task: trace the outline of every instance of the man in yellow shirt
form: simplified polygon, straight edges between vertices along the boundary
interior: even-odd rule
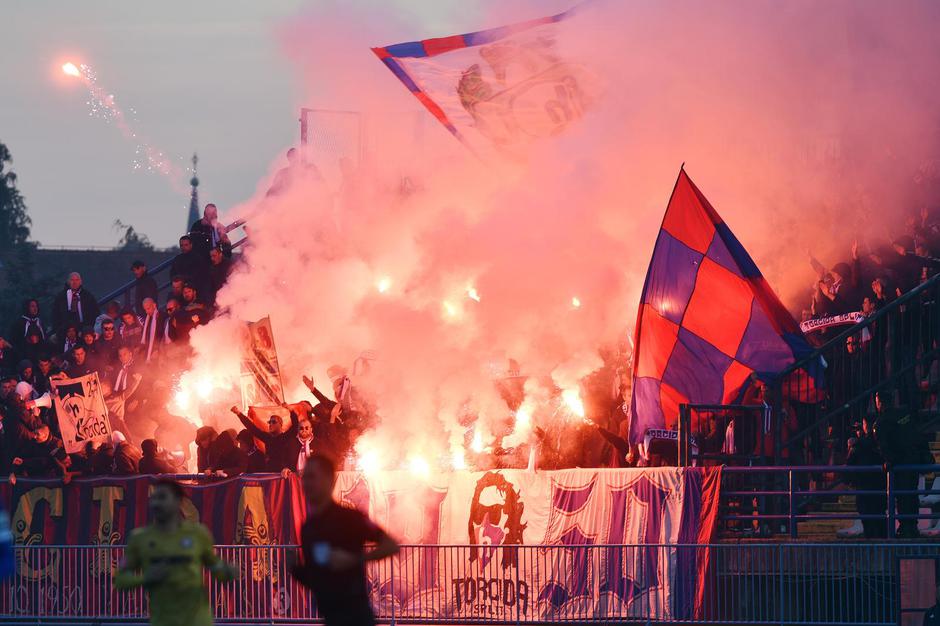
[[[216,579],[224,581],[235,579],[237,573],[233,566],[219,559],[214,552],[214,543],[210,531],[202,524],[183,521],[180,508],[184,493],[182,487],[171,479],[160,479],[155,482],[149,498],[149,507],[152,517],[151,525],[133,530],[130,534],[125,552],[125,558],[115,579],[117,588],[128,589],[143,586],[149,594],[150,622],[152,626],[212,626],[212,617],[203,577],[203,567],[207,568]]]

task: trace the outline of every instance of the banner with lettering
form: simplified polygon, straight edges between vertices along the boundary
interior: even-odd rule
[[[97,371],[77,378],[50,380],[54,406],[66,452],[70,454],[82,451],[89,442],[103,443],[110,440],[112,430],[107,409],[100,386]]]
[[[721,468],[651,468],[647,469],[579,469],[544,472],[509,470],[453,473],[424,478],[405,472],[382,472],[372,475],[349,472],[339,474],[335,496],[342,504],[362,510],[403,543],[418,546],[404,550],[390,565],[380,563],[370,568],[372,600],[379,614],[457,619],[510,618],[522,621],[652,614],[666,620],[692,618],[702,603],[709,551],[687,546],[710,543],[714,528]],[[124,544],[131,528],[146,523],[149,477],[76,480],[66,486],[54,480],[18,480],[15,485],[0,482],[0,502],[10,510],[16,545],[56,545],[50,552],[68,551],[62,545],[106,546]],[[305,509],[299,479],[263,476],[187,485],[186,517],[208,525],[217,544],[259,546],[296,544]],[[44,594],[23,593],[18,611],[49,613],[47,603],[66,602],[55,593],[103,594],[93,581],[110,586],[110,575],[116,565],[116,553],[103,549],[88,573],[64,571],[77,563],[65,554],[18,561],[20,585],[43,584]],[[272,562],[272,552],[261,550],[245,560],[239,596],[257,598],[273,617],[301,619],[311,614],[311,600],[286,574],[286,564]],[[241,603],[217,603],[219,617],[239,617]],[[64,580],[82,580],[80,593],[55,584]],[[420,548],[425,545],[447,545],[446,549]]]
[[[249,406],[268,405],[279,405],[284,401],[283,388],[277,355],[270,318],[267,316],[255,322],[246,323],[242,339],[242,355],[240,384],[242,397],[243,411],[247,411]]]
[[[805,333],[807,333],[838,325],[854,325],[864,320],[866,316],[860,312],[851,312],[837,315],[811,319],[804,321],[800,323],[800,329]]]

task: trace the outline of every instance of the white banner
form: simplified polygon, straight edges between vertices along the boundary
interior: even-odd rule
[[[242,342],[242,364],[241,387],[243,410],[247,411],[248,407],[262,405],[280,405],[284,400],[283,390],[277,355],[270,318],[267,316],[255,322],[247,323]]]
[[[344,504],[362,510],[404,543],[465,546],[443,562],[434,550],[405,552],[394,580],[375,580],[379,604],[394,604],[400,616],[427,616],[429,607],[439,607],[440,617],[455,619],[483,618],[556,619],[587,615],[641,615],[648,611],[664,620],[691,616],[696,605],[698,573],[705,550],[655,549],[654,544],[690,544],[711,536],[714,517],[702,514],[704,501],[718,498],[717,480],[705,480],[712,468],[659,468],[626,470],[581,469],[546,472],[501,470],[433,475],[424,480],[406,472],[381,472],[370,476],[349,472],[339,473],[335,495]],[[571,547],[566,550],[538,550],[547,545]],[[625,543],[632,547],[607,547]]]
[[[63,442],[67,453],[81,452],[88,442],[105,442],[110,440],[112,430],[106,406],[100,386],[97,371],[79,378],[50,380],[56,413]]]
[[[807,320],[800,323],[800,329],[805,333],[836,325],[842,325],[855,324],[863,320],[866,316],[860,312],[851,312],[843,314]]]

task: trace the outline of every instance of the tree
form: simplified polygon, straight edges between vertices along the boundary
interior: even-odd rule
[[[113,223],[114,230],[123,231],[122,239],[118,240],[117,249],[125,251],[153,250],[153,246],[146,235],[141,234],[136,231],[132,225],[125,224],[119,219]]]
[[[26,243],[29,237],[31,220],[28,215],[25,203],[16,186],[17,177],[15,173],[8,170],[8,165],[13,161],[8,148],[0,141],[0,250],[11,250],[15,247]]]
[[[16,186],[17,176],[9,167],[13,160],[7,147],[0,141],[0,334],[4,334],[11,320],[20,314],[23,300],[28,297],[44,298],[54,283],[49,277],[37,279],[35,256],[35,244],[28,241],[31,223],[25,202]]]

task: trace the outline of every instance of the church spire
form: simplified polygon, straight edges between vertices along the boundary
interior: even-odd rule
[[[192,166],[193,176],[190,181],[191,187],[191,197],[187,221],[184,232],[189,232],[192,225],[200,219],[200,214],[198,192],[199,179],[197,177],[197,171],[198,155],[194,153],[192,159]]]

